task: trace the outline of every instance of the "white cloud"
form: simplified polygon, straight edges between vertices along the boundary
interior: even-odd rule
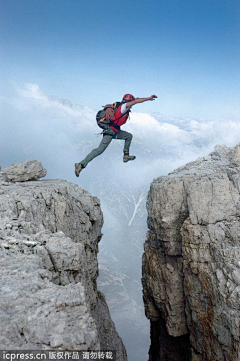
[[[1,129],[1,166],[7,166],[14,162],[22,161],[26,158],[44,160],[49,168],[49,176],[68,178],[74,177],[72,168],[75,161],[80,161],[93,147],[97,147],[101,138],[93,135],[102,131],[96,126],[95,111],[86,107],[72,104],[70,100],[64,100],[48,95],[41,90],[37,84],[27,84],[22,88],[16,87],[12,89],[10,95],[1,98]],[[95,167],[107,165],[111,160],[111,171],[115,172],[116,179],[122,179],[122,174],[130,179],[134,173],[129,173],[130,169],[137,174],[142,184],[144,178],[148,183],[150,175],[155,177],[172,170],[176,167],[196,158],[207,154],[212,151],[216,144],[225,144],[232,147],[240,142],[240,120],[224,119],[210,121],[188,118],[169,118],[163,115],[138,113],[133,111],[139,109],[135,106],[129,120],[122,128],[133,133],[133,140],[131,148],[137,157],[136,161],[130,166],[120,164],[123,145],[122,141],[113,141],[108,150],[84,172],[94,172]],[[147,176],[142,175],[145,171]]]
[[[137,125],[137,126],[142,127],[147,127],[158,126],[158,122],[157,121],[154,117],[149,114],[143,113],[130,113],[130,122]]]
[[[70,165],[77,161],[78,153],[76,145],[82,141],[95,138],[96,127],[95,112],[89,108],[77,105],[73,105],[70,101],[62,100],[46,94],[35,84],[26,84],[23,89],[16,86],[11,89],[10,95],[1,97],[1,124],[0,143],[1,157],[0,164],[4,167],[8,166],[15,162],[19,162],[28,159],[38,159],[44,163],[48,169],[49,175],[53,177],[62,177],[66,179],[69,172]],[[64,169],[68,170],[64,173]]]
[[[16,106],[17,105],[21,111],[21,109],[33,109],[45,111],[47,110],[51,116],[59,117],[59,119],[64,118],[71,117],[71,121],[68,123],[79,123],[83,126],[86,124],[90,126],[94,124],[88,124],[86,121],[95,118],[95,112],[90,108],[78,105],[73,105],[70,100],[60,99],[54,96],[48,95],[41,90],[37,84],[32,84],[26,83],[24,88],[15,87],[17,97],[14,98]],[[50,116],[48,117],[50,120]]]

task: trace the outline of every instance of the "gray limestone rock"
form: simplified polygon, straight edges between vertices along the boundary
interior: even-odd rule
[[[117,360],[123,361],[127,360],[126,350],[112,322],[104,296],[97,291],[98,264],[97,257],[103,219],[99,200],[74,184],[59,180],[30,181],[21,183],[8,183],[0,179],[1,186],[4,192],[0,197],[0,344],[2,349],[8,349],[94,350],[117,350]]]
[[[24,182],[30,180],[37,180],[46,176],[47,172],[42,166],[42,165],[39,161],[35,160],[30,160],[32,161],[27,161],[20,163],[13,164],[13,165],[7,168],[2,169],[1,172],[2,176],[5,181],[16,182]]]
[[[161,177],[153,181],[149,192],[147,204],[148,212],[148,225],[149,229],[143,257],[143,291],[146,315],[151,321],[152,327],[163,318],[171,342],[185,335],[189,338],[188,350],[181,359],[181,350],[170,356],[171,360],[207,361],[211,360],[226,361],[238,361],[240,357],[239,329],[240,319],[239,315],[240,295],[240,145],[233,148],[228,148],[224,146],[216,146],[214,150],[209,156],[201,158],[178,169],[165,177]],[[159,351],[164,360],[163,351]],[[166,346],[160,345],[162,350]]]

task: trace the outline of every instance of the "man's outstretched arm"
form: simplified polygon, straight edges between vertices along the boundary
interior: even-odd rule
[[[126,108],[130,108],[134,105],[140,103],[142,103],[146,101],[152,101],[156,99],[157,97],[156,95],[152,95],[152,96],[145,98],[137,98],[134,100],[126,103]]]

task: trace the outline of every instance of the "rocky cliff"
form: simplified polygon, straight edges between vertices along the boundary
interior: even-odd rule
[[[30,163],[3,170],[0,179],[0,271],[1,275],[0,292],[0,341],[1,349],[26,349],[77,350],[117,350],[117,360],[123,361],[127,360],[125,348],[110,317],[104,295],[97,290],[98,265],[97,256],[103,221],[99,200],[74,184],[61,180],[43,180],[18,182],[17,180],[35,179],[33,175],[26,177],[26,173],[34,172],[34,164]],[[35,178],[46,175],[44,171],[39,171]],[[24,177],[18,176],[13,178],[19,172],[24,173]]]
[[[146,316],[151,320],[151,335],[150,360],[193,361],[240,361],[239,326],[240,274],[240,145],[233,148],[228,148],[224,146],[216,146],[213,152],[209,155],[178,169],[167,176],[154,180],[149,191],[147,204],[148,214],[148,232],[143,259],[143,291]]]

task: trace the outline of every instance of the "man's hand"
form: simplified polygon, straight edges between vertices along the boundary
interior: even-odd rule
[[[150,99],[151,101],[154,100],[156,100],[154,99],[158,97],[155,95],[153,95],[149,97],[149,101]]]

